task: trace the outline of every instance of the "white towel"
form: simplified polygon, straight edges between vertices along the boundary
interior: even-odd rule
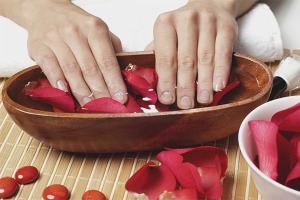
[[[159,14],[176,9],[186,4],[187,0],[111,0],[82,6],[83,9],[92,14],[99,17],[106,22],[111,31],[121,39],[124,51],[128,52],[133,51],[143,51],[147,44],[153,40],[153,26],[156,19]],[[267,5],[259,3],[255,5],[251,10],[237,20],[239,27],[239,33],[238,38],[234,46],[234,51],[251,55],[265,62],[267,62],[281,59],[283,54],[283,50],[279,27],[274,15]],[[27,31],[8,19],[0,16],[0,77],[9,77],[21,70],[37,64],[29,58],[27,50]]]

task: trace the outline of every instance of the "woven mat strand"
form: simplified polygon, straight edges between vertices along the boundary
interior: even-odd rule
[[[81,199],[83,193],[87,190],[101,190],[109,200],[134,200],[135,198],[125,190],[125,183],[136,171],[150,160],[158,164],[158,162],[155,157],[159,151],[136,152],[108,154],[93,154],[71,153],[54,149],[34,139],[21,130],[12,120],[8,115],[3,105],[1,95],[0,97],[0,177],[9,176],[13,176],[18,169],[23,166],[30,165],[36,166],[40,173],[40,177],[36,182],[25,185],[20,185],[17,193],[9,199],[30,200],[41,200],[43,189],[49,185],[54,184],[61,184],[66,186],[70,193],[70,200],[77,200]],[[261,200],[261,197],[257,191],[253,181],[247,164],[242,155],[238,146],[238,133],[234,133],[229,137],[216,141],[199,145],[197,146],[206,145],[215,146],[223,149],[227,154],[229,159],[228,168],[226,172],[226,177],[223,182],[224,192],[221,200]],[[282,96],[300,95],[300,90],[296,90],[291,92],[285,92]],[[273,73],[278,65],[279,61],[272,63],[267,63]],[[285,50],[285,54],[291,52],[300,55],[300,50]],[[6,80],[7,79],[0,79],[0,92]]]

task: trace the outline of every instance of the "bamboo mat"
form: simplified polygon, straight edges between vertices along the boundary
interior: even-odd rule
[[[80,200],[84,191],[93,189],[102,191],[109,200],[134,200],[135,198],[125,190],[125,183],[138,169],[151,160],[158,164],[158,161],[154,158],[159,151],[138,152],[107,154],[94,154],[72,153],[61,151],[47,146],[31,137],[21,130],[12,120],[8,115],[3,105],[1,95],[0,98],[0,177],[9,176],[14,176],[15,171],[23,166],[32,165],[36,167],[40,173],[40,177],[36,182],[26,185],[20,185],[17,193],[9,199],[29,200],[38,200],[42,199],[42,192],[45,187],[52,184],[61,184],[66,186],[70,193],[70,199],[75,200]],[[228,168],[226,172],[226,177],[223,182],[224,192],[221,200],[260,200],[261,198],[257,191],[253,181],[247,164],[242,155],[238,146],[238,133],[235,133],[228,137],[217,141],[198,145],[209,145],[219,147],[226,151],[229,159]],[[282,96],[300,95],[300,90],[296,90],[291,92],[285,92]],[[271,69],[273,73],[278,65],[279,61],[272,63],[267,63]],[[300,50],[285,50],[285,54],[291,52],[300,55]],[[0,79],[0,92],[6,80],[7,79]]]

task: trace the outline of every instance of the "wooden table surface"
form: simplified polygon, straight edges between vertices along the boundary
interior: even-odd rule
[[[131,194],[126,191],[124,186],[129,177],[137,171],[142,166],[150,160],[158,163],[155,157],[159,151],[138,152],[107,154],[95,154],[73,153],[66,152],[51,148],[34,139],[21,130],[12,120],[8,115],[3,105],[1,95],[0,97],[0,177],[9,176],[13,176],[17,169],[23,166],[30,165],[36,166],[40,173],[40,177],[36,182],[26,185],[20,185],[17,193],[8,199],[31,200],[38,200],[42,199],[42,192],[45,187],[52,184],[61,184],[66,186],[71,194],[69,199],[76,200],[80,200],[83,193],[87,190],[93,189],[102,191],[108,199],[118,200],[135,199]],[[221,200],[242,200],[246,199],[261,200],[251,176],[249,168],[240,151],[238,144],[238,132],[231,135],[221,140],[199,145],[209,145],[218,147],[225,150],[229,159],[228,168],[226,172],[226,177],[223,182],[224,190]],[[300,90],[296,90],[291,92],[286,92],[281,96],[291,96],[300,94]],[[273,73],[278,65],[279,61],[268,64]],[[300,50],[285,50],[285,54],[291,52],[300,55]],[[0,92],[6,80],[7,79],[0,79]]]

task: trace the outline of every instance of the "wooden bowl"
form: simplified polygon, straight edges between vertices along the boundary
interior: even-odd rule
[[[218,106],[178,111],[174,111],[155,113],[98,114],[60,113],[54,113],[51,106],[34,100],[22,93],[22,90],[28,82],[38,80],[45,77],[38,66],[34,66],[24,70],[16,74],[6,81],[2,92],[3,98],[3,103],[10,117],[14,120],[16,124],[34,138],[54,148],[74,152],[98,152],[96,153],[139,151],[162,149],[166,147],[176,148],[199,144],[220,139],[237,132],[245,116],[258,106],[266,102],[270,94],[272,83],[272,74],[268,67],[262,62],[257,59],[247,55],[239,53],[233,53],[232,70],[241,82],[238,86],[223,97]],[[155,64],[155,56],[154,52],[135,52],[116,54],[122,70],[130,63],[146,67],[154,68]]]

